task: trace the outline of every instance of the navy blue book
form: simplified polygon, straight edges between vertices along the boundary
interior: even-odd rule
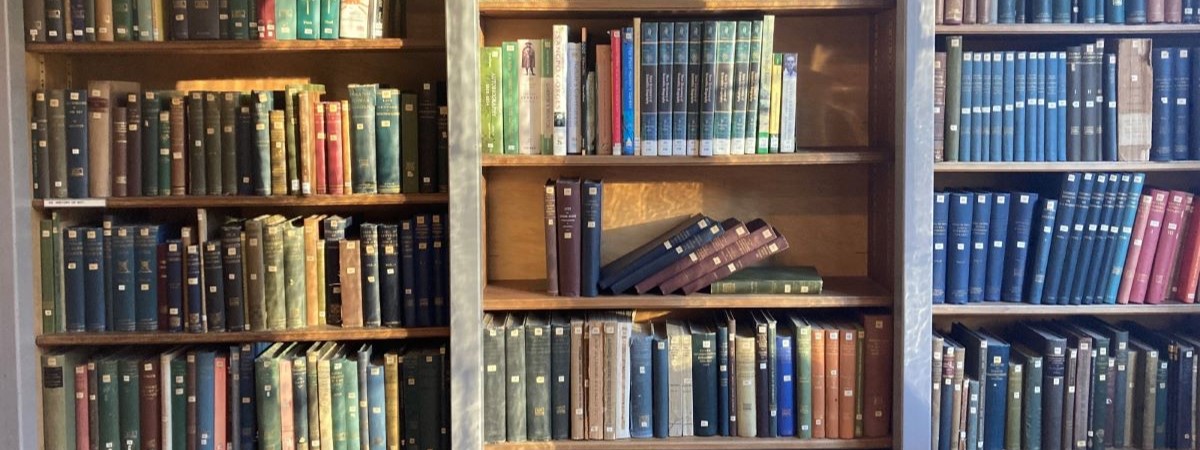
[[[85,313],[87,330],[92,332],[107,331],[108,325],[108,313],[105,301],[105,289],[97,288],[105,286],[104,249],[104,239],[102,229],[98,227],[79,227],[80,232],[83,236],[83,252]]]
[[[1076,199],[1080,191],[1079,185],[1083,174],[1077,173],[1068,173],[1064,178],[1063,186],[1060,192],[1060,203],[1056,216],[1053,239],[1045,279],[1043,303],[1057,304],[1060,285],[1060,279],[1067,251],[1071,229],[1075,219]]]
[[[1026,124],[1027,130],[1024,134],[1026,151],[1026,161],[1044,161],[1044,152],[1042,148],[1044,128],[1043,118],[1040,114],[1044,105],[1039,103],[1039,96],[1044,90],[1041,75],[1041,68],[1044,61],[1044,53],[1030,52],[1027,57],[1025,81],[1026,81],[1025,97],[1026,101]]]
[[[987,246],[987,262],[984,289],[984,301],[992,302],[1001,300],[1005,257],[1007,250],[1006,246],[1009,229],[1010,203],[1011,195],[1007,193],[993,193],[992,208],[990,216],[989,235]]]
[[[989,244],[992,202],[993,194],[984,192],[974,192],[972,196],[972,221],[968,301],[973,303],[983,301],[987,270],[988,252],[987,248]]]
[[[175,332],[183,330],[182,312],[184,307],[184,249],[181,239],[170,239],[165,243],[166,251],[166,318],[165,323],[160,323],[160,328]]]
[[[718,431],[717,379],[718,371],[716,356],[716,334],[714,329],[702,323],[692,323],[690,325],[693,392],[693,432],[695,436],[712,436],[717,435]]]
[[[998,415],[985,414],[984,417],[1005,417],[1007,379],[1007,344],[1003,344],[998,340],[980,331],[973,330],[959,323],[952,325],[951,336],[965,347],[964,374],[972,380],[980,380],[983,387],[978,398],[980,411],[989,412],[995,407],[999,407]],[[998,450],[1003,448],[1004,420],[984,420],[980,439],[983,443],[982,449]],[[998,389],[990,389],[992,381],[1000,381],[1001,375],[993,376],[994,357],[1001,357],[1003,361],[1003,380]],[[997,429],[999,430],[998,439],[992,438]]]
[[[947,303],[956,304],[963,304],[968,303],[969,295],[972,238],[973,212],[972,194],[968,192],[954,192],[949,195],[948,221],[949,225],[948,238],[948,250],[946,278],[946,297]]]
[[[380,326],[382,322],[381,316],[380,293],[379,246],[378,225],[373,223],[364,223],[359,226],[360,234],[360,247],[361,294],[363,321],[364,326]]]
[[[430,290],[432,253],[430,248],[431,240],[430,217],[426,215],[417,215],[414,219],[413,231],[414,245],[413,261],[415,266],[414,293],[416,300],[417,326],[425,327],[434,325],[434,312],[432,307]]]
[[[793,357],[793,337],[780,332],[776,337],[777,370],[775,383],[779,392],[786,394],[778,397],[778,437],[790,437],[795,435],[796,416],[794,395],[786,395],[795,392]]]
[[[85,198],[89,196],[89,152],[87,107],[87,90],[65,90],[66,153],[68,174],[67,181],[68,198]]]
[[[1005,82],[1005,57],[1012,53],[1000,52],[993,52],[990,71],[991,80],[988,86],[990,90],[990,113],[989,122],[990,128],[989,132],[988,161],[1002,161],[1005,155],[1004,138],[1004,106],[1010,104],[1005,102],[1006,97],[1004,92]]]
[[[961,104],[960,127],[960,150],[959,154],[960,160],[966,162],[975,161],[970,150],[973,137],[975,111],[973,90],[975,65],[973,63],[975,53],[964,51],[961,70],[960,99]]]
[[[1033,228],[1031,251],[1033,256],[1028,271],[1026,293],[1026,299],[1029,303],[1036,304],[1042,303],[1047,270],[1055,227],[1058,203],[1056,199],[1043,199],[1038,209],[1041,213],[1037,228]]]
[[[222,246],[223,272],[228,275],[224,278],[225,314],[226,328],[232,331],[241,331],[247,329],[245,320],[244,303],[242,247],[241,242],[241,226],[239,222],[222,226]]]
[[[1189,146],[1190,142],[1189,131],[1191,122],[1190,115],[1189,100],[1192,80],[1191,75],[1191,65],[1188,48],[1174,48],[1172,75],[1173,79],[1172,96],[1172,105],[1173,128],[1174,134],[1172,138],[1173,148],[1172,156],[1174,160],[1189,160]]]
[[[401,306],[400,261],[399,252],[400,246],[398,225],[392,224],[381,224],[378,231],[379,237],[380,305],[382,325],[388,327],[398,327],[402,326],[401,317]]]
[[[1059,122],[1058,105],[1060,79],[1058,75],[1058,71],[1061,61],[1057,52],[1048,52],[1041,68],[1044,90],[1040,96],[1045,103],[1044,112],[1040,113],[1044,122],[1044,135],[1040,138],[1045,140],[1043,147],[1044,156],[1043,161],[1060,161],[1065,159],[1059,159],[1059,143],[1058,136],[1063,134],[1061,128],[1066,124]]]
[[[699,232],[695,233],[686,240],[676,246],[669,252],[663,253],[645,265],[640,267],[624,278],[618,281],[609,288],[614,292],[623,292],[632,288],[637,284],[674,263],[724,233],[724,226],[720,223],[712,222],[709,227]],[[636,288],[637,293],[645,293],[654,287],[642,286],[645,288]]]
[[[222,248],[220,241],[214,240],[205,241],[202,251],[204,306],[206,321],[205,331],[226,331],[225,311],[226,301],[224,292],[225,278],[223,268],[221,252]]]
[[[1003,277],[1000,300],[1008,302],[1019,302],[1023,300],[1027,257],[1029,252],[1034,207],[1037,203],[1038,197],[1036,193],[1017,192],[1012,194],[1010,199],[1012,203],[1010,207],[1008,231],[1004,260]]]
[[[716,329],[716,356],[718,369],[717,376],[717,434],[721,436],[730,436],[730,423],[728,419],[730,415],[730,367],[729,352],[729,328],[726,322],[718,322]]]
[[[983,382],[981,399],[985,404],[984,414],[990,419],[984,422],[983,434],[984,450],[1004,450],[1005,421],[998,419],[1006,416],[1009,362],[1011,349],[1009,344],[984,330],[977,330],[977,334],[987,341],[987,357],[986,374]]]
[[[196,448],[200,450],[213,450],[216,446],[212,438],[215,434],[215,352],[211,350],[197,350],[195,354],[196,385],[195,387],[196,435],[200,437]]]
[[[1052,0],[1052,19],[1053,23],[1072,23],[1072,0]]]
[[[448,260],[448,247],[445,243],[446,235],[445,216],[435,213],[431,218],[432,257],[431,276],[432,301],[434,306],[434,324],[438,326],[449,326],[449,304],[447,300],[449,291],[449,285],[447,264]]]
[[[1154,77],[1153,87],[1152,130],[1152,145],[1150,155],[1150,159],[1154,161],[1170,161],[1173,156],[1173,133],[1171,128],[1175,123],[1173,117],[1174,109],[1171,103],[1174,97],[1173,92],[1173,70],[1175,65],[1173,61],[1173,50],[1169,48],[1156,49],[1152,58],[1152,66]]]
[[[1031,161],[1026,154],[1026,142],[1027,138],[1026,125],[1027,112],[1026,105],[1027,64],[1028,52],[1017,52],[1013,75],[1014,80],[1013,85],[1014,90],[1013,95],[1014,115],[1012,134],[1013,134],[1013,161]]]
[[[1117,92],[1117,64],[1116,53],[1105,54],[1103,85],[1103,95],[1105,100],[1102,142],[1102,161],[1117,161],[1118,135]]]
[[[657,112],[658,152],[659,156],[670,156],[672,152],[673,124],[673,95],[674,71],[675,65],[673,59],[675,55],[674,48],[675,43],[673,22],[659,22],[658,27],[658,47],[657,70],[659,93],[657,97],[658,105]]]
[[[257,443],[257,424],[256,405],[257,401],[256,380],[254,370],[254,363],[258,356],[269,346],[265,343],[249,343],[240,345],[240,354],[238,371],[240,376],[238,381],[240,398],[239,404],[241,421],[236,432],[241,445],[240,450],[255,450]]]
[[[187,245],[184,254],[185,283],[183,291],[185,296],[185,315],[186,327],[189,332],[204,332],[205,315],[204,310],[204,296],[201,279],[202,269],[202,262],[199,245]]]
[[[601,254],[603,183],[597,180],[590,180],[584,179],[581,185],[582,195],[581,199],[582,209],[582,228],[581,232],[580,292],[583,297],[596,297],[599,293],[600,263]]]
[[[652,397],[654,368],[652,364],[652,355],[653,338],[645,332],[634,332],[631,337],[630,362],[630,435],[634,438],[647,438],[655,436],[651,424],[657,419],[653,415],[653,401]]]
[[[136,227],[135,246],[135,256],[137,263],[135,274],[136,293],[135,298],[135,310],[136,330],[141,331],[158,331],[158,275],[157,271],[159,266],[158,253],[158,247],[164,237],[158,225],[143,225]]]
[[[938,450],[948,450],[957,449],[955,443],[957,438],[952,436],[952,425],[953,417],[957,415],[952,413],[940,415]],[[943,377],[941,392],[941,411],[953,411],[953,400],[959,396],[955,393],[953,377]],[[949,349],[954,348],[956,354],[961,354],[961,347],[955,343],[948,337],[943,337],[943,348]]]
[[[383,366],[380,361],[376,360],[368,363],[365,391],[367,395],[367,401],[368,405],[366,421],[368,422],[368,435],[362,437],[368,440],[368,449],[373,450],[385,450],[387,446],[387,438],[386,431],[387,427],[386,410],[385,378]],[[302,415],[297,411],[297,427],[301,423],[308,424],[307,420],[302,419],[307,416],[307,411]],[[306,401],[300,401],[298,397],[294,397],[293,402],[297,407],[308,406]],[[305,390],[302,386],[296,386],[295,391],[299,393]],[[298,427],[295,433],[297,437],[302,436]]]
[[[1051,4],[1053,0],[1030,0],[1030,23],[1052,23],[1053,10]]]
[[[1147,20],[1147,0],[1126,0],[1125,10],[1125,24],[1145,24]]]
[[[1084,304],[1085,290],[1091,287],[1087,283],[1095,253],[1100,227],[1106,211],[1106,206],[1111,207],[1115,202],[1115,189],[1119,187],[1119,183],[1114,174],[1097,173],[1093,192],[1090,197],[1090,205],[1085,219],[1086,227],[1083,233],[1072,283],[1069,289],[1069,303],[1074,304]]]
[[[933,284],[932,289],[933,295],[932,304],[944,304],[946,299],[947,275],[947,245],[949,222],[949,211],[948,194],[941,192],[935,192],[934,197],[933,242]]]
[[[652,337],[651,348],[652,380],[651,396],[652,400],[652,419],[653,437],[658,438],[667,438],[669,429],[669,383],[670,361],[668,349],[668,341],[665,335],[665,330],[656,330]]]
[[[1200,130],[1200,88],[1195,88],[1191,90],[1191,96],[1189,100],[1191,127],[1194,130]],[[1189,145],[1190,149],[1189,153],[1190,159],[1196,160],[1200,160],[1200,131],[1189,132],[1190,141]],[[1191,65],[1190,72],[1193,74],[1200,74],[1200,55],[1194,58],[1190,58]],[[1200,20],[1200,4],[1198,4],[1195,16]],[[1195,48],[1193,51],[1200,50]]]
[[[696,233],[714,224],[712,220],[700,214],[695,214],[653,240],[602,267],[600,271],[600,289],[609,290],[617,282],[625,278],[631,273],[651,262],[664,254],[675,253],[674,249]]]
[[[1109,188],[1103,201],[1102,212],[1091,255],[1088,256],[1091,260],[1085,273],[1087,279],[1080,279],[1083,289],[1081,304],[1092,304],[1099,303],[1103,300],[1098,298],[1105,282],[1104,275],[1111,271],[1111,247],[1118,231],[1121,212],[1126,202],[1125,197],[1131,182],[1131,177],[1129,173],[1125,174],[1107,173]]]
[[[293,428],[294,435],[299,442],[301,437],[309,434],[309,421],[302,419],[308,416],[308,399],[309,373],[313,374],[312,378],[313,382],[317,382],[317,367],[307,367],[306,351],[303,347],[299,347],[295,356],[289,356],[292,360],[292,402],[294,419]],[[379,379],[380,394],[382,394],[383,377],[382,364],[372,367]],[[378,407],[381,417],[385,406],[381,402],[370,405],[374,407]],[[373,443],[371,449],[382,449],[382,444],[378,447]],[[381,423],[378,430],[381,434],[385,425]],[[373,396],[375,392],[371,391],[371,402],[375,401]],[[372,432],[376,431],[372,422]],[[319,424],[311,424],[311,426],[319,426]]]
[[[245,101],[240,101],[241,106],[237,109],[235,135],[237,150],[237,169],[238,195],[251,195],[255,193],[253,180],[255,176],[254,167],[254,157],[253,153],[257,153],[255,145],[255,131],[254,116]],[[144,139],[143,142],[155,142]],[[248,97],[245,93],[242,97]]]
[[[1057,103],[1057,116],[1056,123],[1058,124],[1057,145],[1057,155],[1056,157],[1058,161],[1066,161],[1067,139],[1068,134],[1066,129],[1068,109],[1067,104],[1068,99],[1067,92],[1068,89],[1067,76],[1066,52],[1059,51],[1057,55],[1056,69],[1059,82],[1058,84]]]
[[[112,247],[112,227],[114,223],[114,217],[110,214],[103,214],[101,222],[102,240],[101,244],[102,258],[103,263],[101,272],[104,282],[102,292],[102,297],[104,298],[106,323],[106,330],[110,331],[115,330],[114,320],[115,316],[113,300],[113,284],[112,271],[113,267],[112,258],[113,254]]]
[[[91,321],[87,320],[91,311],[90,304],[86,302],[87,292],[85,277],[84,238],[86,227],[72,227],[63,229],[64,288],[64,307],[66,330],[70,332],[81,332],[87,330]]]
[[[402,299],[402,321],[404,327],[416,327],[422,321],[418,316],[417,300],[415,286],[416,282],[415,249],[416,244],[414,222],[411,218],[400,222],[400,247]]]
[[[1126,21],[1126,7],[1125,3],[1128,1],[1132,4],[1131,0],[1106,0],[1105,3],[1104,14],[1105,22],[1111,24],[1124,24]]]
[[[1071,290],[1074,285],[1076,268],[1078,264],[1082,242],[1090,217],[1088,213],[1091,208],[1091,199],[1093,195],[1100,195],[1095,192],[1096,182],[1096,173],[1083,173],[1076,201],[1065,253],[1061,266],[1057,272],[1052,265],[1050,270],[1053,277],[1058,277],[1057,304],[1068,304],[1071,299]]]
[[[972,149],[975,161],[990,161],[991,125],[991,107],[992,97],[991,93],[992,75],[992,52],[985,52],[976,54],[980,56],[980,61],[973,62],[976,66],[975,75],[979,82],[972,87],[976,90],[974,97],[975,103],[979,108],[978,114],[975,119],[976,131],[973,135],[973,142]]]

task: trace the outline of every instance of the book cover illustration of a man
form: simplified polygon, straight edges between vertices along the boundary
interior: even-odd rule
[[[534,76],[537,73],[536,68],[536,52],[534,51],[532,42],[526,42],[521,50],[521,56],[520,63],[524,75]]]

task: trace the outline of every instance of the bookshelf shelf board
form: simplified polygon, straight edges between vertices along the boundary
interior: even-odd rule
[[[695,294],[687,296],[675,295],[626,295],[614,296],[604,295],[592,298],[575,298],[552,296],[545,293],[545,280],[493,281],[485,288],[483,302],[485,311],[616,309],[664,310],[721,308],[839,308],[862,307],[889,307],[894,303],[891,294],[881,286],[868,278],[854,277],[826,277],[824,281],[823,293],[815,295],[725,295]]]
[[[66,333],[60,333],[36,336],[36,344],[43,347],[60,346],[139,345],[212,344],[217,343],[319,341],[333,340],[342,341],[410,339],[429,338],[443,338],[449,336],[449,328],[441,327],[419,328],[357,328],[320,327],[314,328],[291,330],[192,333],[142,332]]]
[[[934,164],[934,171],[940,173],[989,173],[1012,172],[1043,172],[1110,171],[1151,172],[1195,171],[1200,171],[1200,161],[1177,161],[1175,162],[940,162]]]
[[[1200,34],[1200,24],[1155,24],[1135,25],[1113,24],[992,24],[990,25],[937,25],[935,31],[937,35],[996,35],[1000,36],[1063,35],[1106,35],[1110,36],[1127,35],[1193,34]]]
[[[445,51],[445,43],[433,40],[389,38],[379,39],[303,40],[273,41],[245,40],[173,41],[151,42],[102,42],[30,43],[26,45],[26,51],[31,53],[79,55],[92,54],[170,55],[187,54],[218,54],[324,52],[439,51]]]
[[[487,444],[483,447],[487,450],[576,450],[607,449],[640,450],[700,449],[800,449],[872,449],[891,448],[892,441],[890,437],[878,438],[843,439],[750,438],[722,437],[687,437],[685,438],[653,439],[640,439],[609,441],[557,441]]]
[[[59,199],[33,200],[33,208],[40,209],[83,208],[134,209],[174,208],[302,207],[351,206],[389,206],[423,204],[444,204],[448,202],[448,194],[436,193],[432,194],[363,194],[341,195],[285,196],[173,196],[151,197],[116,197],[104,199]]]
[[[683,157],[596,155],[555,156],[549,155],[483,155],[483,167],[542,167],[565,166],[645,166],[656,167],[689,166],[758,166],[880,164],[890,161],[889,154],[882,151],[872,151],[861,148],[832,150],[822,149],[785,154],[749,155],[702,157],[689,156]]]
[[[890,9],[896,4],[893,0],[669,0],[644,0],[633,2],[602,0],[479,0],[479,11],[482,16],[544,16],[567,13],[620,14],[624,15],[639,14],[659,15],[676,12],[680,13],[709,15],[718,14],[764,12],[779,14],[826,13],[844,11],[876,11]]]
[[[1183,314],[1200,314],[1200,304],[1167,303],[1150,305],[1146,304],[1060,305],[1045,305],[1014,303],[990,303],[984,304],[953,305],[949,304],[933,305],[933,315],[949,317],[988,316],[1057,316],[1080,315],[1160,315]]]

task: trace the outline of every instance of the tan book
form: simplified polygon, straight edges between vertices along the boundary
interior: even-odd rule
[[[603,360],[604,380],[602,384],[603,398],[603,440],[616,440],[616,433],[617,411],[619,407],[618,397],[621,390],[617,384],[621,382],[618,370],[618,343],[617,322],[613,320],[604,320],[602,329],[604,345]]]
[[[325,285],[321,279],[325,266],[318,261],[318,257],[324,253],[324,247],[321,243],[320,234],[321,221],[326,217],[322,215],[314,215],[303,218],[304,244],[305,282],[305,294],[306,306],[305,317],[307,326],[315,326],[324,324],[321,313],[323,309],[321,304],[320,297],[324,290]]]
[[[270,127],[269,127],[271,192],[275,195],[286,195],[288,188],[286,168],[286,123],[285,110],[272,110],[269,114]]]
[[[139,83],[119,81],[89,81],[88,85],[87,100],[88,152],[89,197],[100,198],[112,196],[113,176],[116,167],[113,158],[117,135],[113,131],[115,117],[113,113],[129,95],[140,92]],[[115,163],[125,165],[125,161]],[[140,155],[140,150],[136,154]]]
[[[757,437],[757,429],[756,392],[755,363],[755,336],[748,330],[744,333],[735,333],[736,358],[734,362],[736,384],[731,388],[738,391],[739,402],[735,405],[738,416],[736,423],[738,437]]]
[[[605,437],[603,433],[604,421],[604,397],[603,393],[604,379],[604,366],[603,362],[604,346],[603,323],[599,317],[593,318],[589,317],[586,330],[587,358],[586,362],[587,368],[584,381],[587,409],[586,413],[587,439],[592,440],[601,440]]]
[[[584,321],[578,318],[571,318],[570,362],[570,378],[575,381],[571,383],[569,404],[571,421],[570,430],[570,439],[575,440],[583,440],[587,438],[584,380],[585,376],[587,343],[585,331],[587,327]]]
[[[343,175],[343,193],[348,194],[352,193],[353,179],[352,175],[353,164],[351,164],[352,146],[352,139],[349,139],[350,133],[350,124],[351,124],[349,103],[348,100],[341,100],[341,128],[341,156]]]
[[[113,0],[96,0],[94,6],[96,30],[96,41],[105,42],[113,42],[115,38],[114,20],[113,19],[114,11]]]
[[[340,270],[341,295],[342,303],[342,327],[363,327],[360,260],[360,248],[358,240],[344,240],[339,242]]]
[[[384,353],[385,397],[386,409],[385,413],[386,421],[386,437],[389,444],[389,449],[400,449],[399,443],[403,441],[402,429],[400,425],[403,419],[400,413],[399,377],[400,363],[400,357],[397,351],[393,350]]]
[[[316,145],[315,141],[316,135],[314,128],[315,99],[319,99],[320,93],[309,90],[307,86],[297,94],[298,122],[298,144],[297,148],[299,163],[299,182],[301,195],[311,195],[316,181],[314,170],[314,155]]]
[[[613,143],[612,136],[612,94],[613,83],[611,69],[611,45],[598,45],[595,47],[596,61],[597,91],[596,95],[597,109],[596,113],[597,121],[597,154],[604,155],[612,154]]]
[[[1152,138],[1153,71],[1150,59],[1152,51],[1151,39],[1119,39],[1117,47],[1117,99],[1118,135],[1118,160],[1123,161],[1148,161]]]

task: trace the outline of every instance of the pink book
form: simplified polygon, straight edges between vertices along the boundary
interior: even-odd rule
[[[89,406],[89,396],[87,363],[78,363],[74,369],[75,398],[74,399],[75,410],[76,442],[76,450],[90,450]]]
[[[622,101],[622,29],[609,30],[611,61],[611,95],[612,99],[611,116],[611,130],[614,156],[622,154]]]
[[[228,441],[227,426],[227,372],[227,356],[217,355],[214,360],[214,432],[213,441],[215,450],[226,450]]]
[[[326,164],[327,176],[326,180],[328,194],[339,195],[344,194],[344,187],[342,159],[342,122],[341,105],[338,101],[325,102],[325,134]]]
[[[1159,246],[1163,220],[1169,192],[1160,190],[1152,189],[1151,194],[1154,198],[1148,219],[1140,250],[1140,254],[1129,297],[1129,303],[1141,304],[1145,302],[1156,252]]]
[[[1172,292],[1172,298],[1185,303],[1194,303],[1197,288],[1200,283],[1200,222],[1200,215],[1193,214],[1194,201],[1193,207],[1189,207],[1186,214],[1190,217],[1186,220],[1186,236],[1179,259],[1179,269],[1176,282]]]
[[[280,383],[279,395],[280,405],[281,432],[282,450],[295,450],[295,437],[292,372],[292,364],[291,357],[285,356],[278,359]]]
[[[1177,257],[1179,253],[1181,234],[1184,224],[1184,214],[1187,207],[1192,201],[1192,194],[1181,191],[1171,191],[1165,212],[1159,242],[1158,249],[1152,270],[1146,297],[1146,303],[1155,304],[1161,303],[1166,300],[1169,288],[1175,271]]]
[[[1141,251],[1143,239],[1153,201],[1153,195],[1146,194],[1141,196],[1135,219],[1125,263],[1123,269],[1117,301],[1120,304],[1127,304],[1132,287]]]

